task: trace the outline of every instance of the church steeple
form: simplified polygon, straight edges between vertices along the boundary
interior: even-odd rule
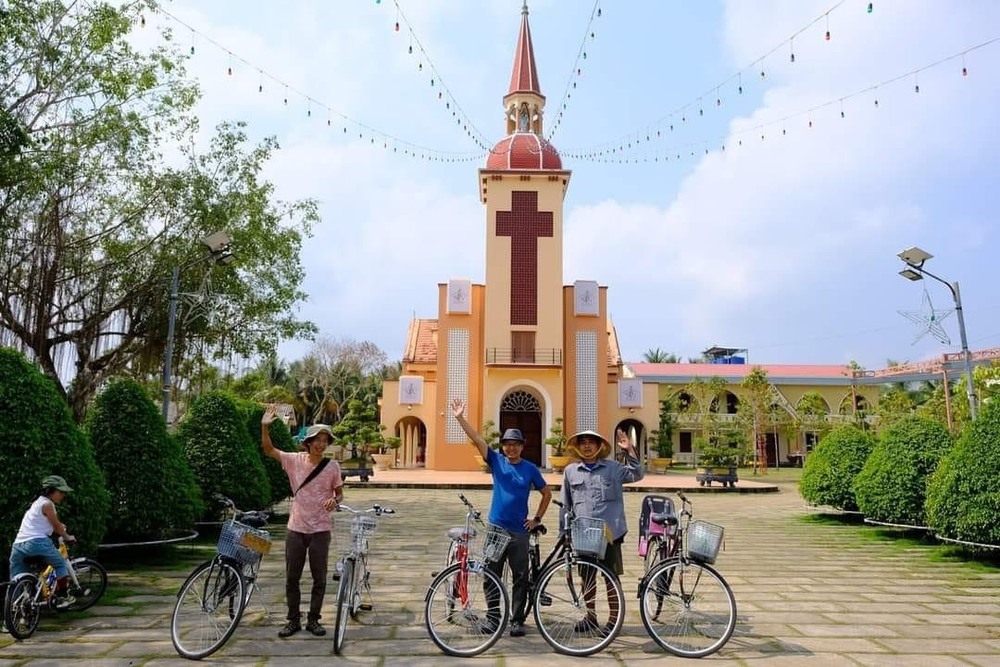
[[[538,135],[542,135],[542,120],[545,98],[541,92],[535,61],[528,17],[527,0],[522,7],[522,16],[520,30],[516,47],[509,89],[503,99],[507,121],[507,134],[518,132],[531,132]]]

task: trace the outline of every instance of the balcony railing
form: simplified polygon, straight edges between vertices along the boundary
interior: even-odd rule
[[[498,348],[486,348],[486,364],[516,364],[561,366],[562,362],[562,353],[561,349],[542,348],[530,349]]]

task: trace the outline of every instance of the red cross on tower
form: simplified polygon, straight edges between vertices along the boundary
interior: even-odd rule
[[[512,209],[508,211],[498,211],[496,215],[496,235],[511,237],[511,285],[510,312],[512,325],[537,325],[537,283],[538,237],[553,237],[553,215],[551,211],[538,211],[538,193],[534,191],[513,191],[512,196]]]

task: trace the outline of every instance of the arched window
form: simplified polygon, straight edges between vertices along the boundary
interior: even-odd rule
[[[502,412],[541,412],[541,407],[539,401],[533,395],[526,391],[520,390],[515,390],[505,396],[500,408]]]

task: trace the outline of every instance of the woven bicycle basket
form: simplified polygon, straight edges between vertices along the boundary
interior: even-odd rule
[[[351,521],[350,530],[352,538],[361,537],[367,538],[373,534],[377,527],[377,521],[375,517],[370,516],[358,515]]]
[[[601,560],[604,556],[608,541],[606,532],[605,523],[602,519],[587,517],[576,517],[573,521],[571,528],[571,538],[573,549],[578,555],[594,557]]]
[[[243,564],[254,564],[270,551],[271,545],[271,538],[267,531],[251,527],[233,520],[228,520],[223,525],[217,545],[217,551],[220,555],[234,559]]]
[[[699,520],[695,520],[689,525],[685,537],[685,541],[689,558],[696,561],[712,564],[716,561],[724,536],[724,527]]]
[[[504,553],[510,540],[510,536],[508,532],[502,528],[492,525],[488,525],[486,530],[473,537],[474,543],[471,550],[473,554],[480,554],[484,562],[491,562],[499,560]]]

